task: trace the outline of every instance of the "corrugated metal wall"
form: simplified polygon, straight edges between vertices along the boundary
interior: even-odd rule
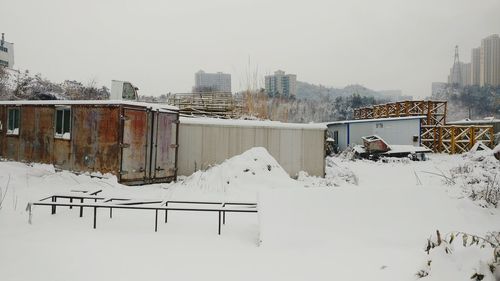
[[[305,171],[311,175],[323,177],[325,169],[324,149],[325,137],[325,129],[312,129],[281,127],[237,126],[231,126],[216,124],[188,124],[180,122],[179,138],[178,174],[187,176],[200,169],[205,169],[211,165],[220,163],[227,159],[240,154],[253,147],[265,147],[269,152],[291,176],[296,176],[299,171]]]

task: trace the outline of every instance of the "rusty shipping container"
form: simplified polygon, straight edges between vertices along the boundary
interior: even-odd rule
[[[52,164],[62,169],[80,172],[98,172],[115,174],[120,182],[124,184],[133,185],[171,181],[176,179],[177,173],[178,131],[179,115],[176,107],[134,102],[108,101],[2,101],[0,105],[0,157],[9,160]]]

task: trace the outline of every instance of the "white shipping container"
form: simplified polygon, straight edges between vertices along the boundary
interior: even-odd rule
[[[226,120],[203,118],[181,118],[180,122],[179,137],[178,174],[187,176],[198,170],[203,170],[212,165],[220,163],[227,159],[240,154],[253,147],[264,147],[276,159],[289,175],[293,177],[297,175],[299,171],[305,171],[310,175],[324,177],[325,171],[325,145],[326,125],[294,124],[266,121]]]

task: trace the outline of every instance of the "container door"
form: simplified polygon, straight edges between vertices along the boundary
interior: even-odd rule
[[[170,113],[163,113],[157,112],[154,119],[155,121],[153,126],[154,130],[153,139],[153,154],[152,152],[153,159],[152,176],[156,181],[160,181],[175,177],[176,173],[176,159],[177,143],[176,139],[177,133],[177,115]]]
[[[148,112],[144,110],[125,108],[123,110],[123,131],[121,147],[122,147],[121,168],[121,181],[136,181],[139,183],[144,183],[147,179],[147,173],[148,141],[148,126],[149,122],[148,117]]]

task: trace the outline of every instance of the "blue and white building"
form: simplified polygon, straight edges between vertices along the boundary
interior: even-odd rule
[[[333,139],[334,144],[340,152],[350,146],[359,145],[363,145],[362,137],[372,135],[376,135],[384,139],[388,144],[399,145],[406,145],[421,146],[421,140],[420,134],[421,130],[421,119],[426,118],[425,116],[411,116],[407,117],[402,117],[386,118],[353,120],[337,121],[327,123],[328,131],[328,137]]]

